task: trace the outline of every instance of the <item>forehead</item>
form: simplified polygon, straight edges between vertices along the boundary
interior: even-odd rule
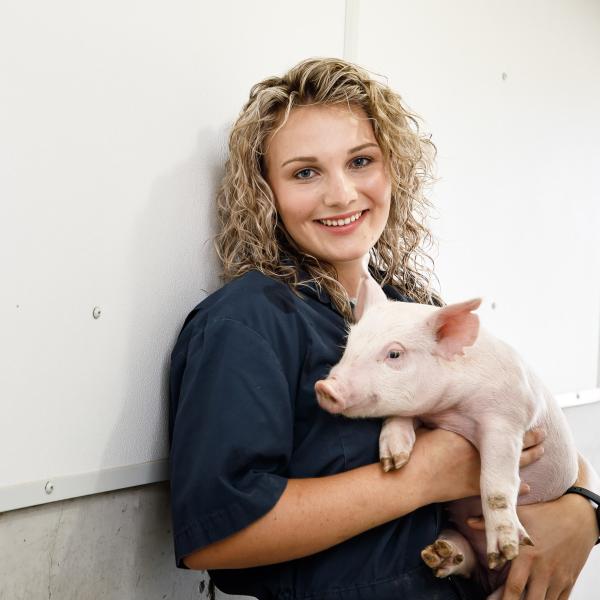
[[[289,158],[293,156],[320,156],[329,151],[333,152],[340,151],[345,153],[351,148],[369,142],[376,142],[371,121],[363,109],[359,106],[347,105],[315,105],[296,107],[292,109],[286,122],[267,141],[267,157],[271,157],[276,160]]]

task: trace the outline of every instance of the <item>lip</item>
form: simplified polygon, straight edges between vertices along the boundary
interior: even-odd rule
[[[360,217],[354,221],[346,225],[336,226],[328,226],[323,224],[318,220],[314,221],[317,226],[326,231],[332,235],[343,235],[351,233],[360,226],[366,215],[370,211],[367,209],[363,209]],[[329,218],[330,220],[347,218],[361,211],[356,209],[355,211]]]

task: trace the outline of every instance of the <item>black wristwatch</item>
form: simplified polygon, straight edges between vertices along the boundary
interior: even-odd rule
[[[589,490],[578,486],[573,486],[566,490],[565,494],[570,493],[574,493],[582,496],[590,500],[596,504],[596,516],[598,524],[599,532],[600,530],[600,496]],[[596,544],[600,544],[600,537],[596,542]]]

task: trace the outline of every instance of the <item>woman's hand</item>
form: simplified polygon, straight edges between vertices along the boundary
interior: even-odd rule
[[[520,519],[534,541],[535,547],[521,547],[519,556],[512,561],[502,600],[520,600],[525,590],[524,600],[566,600],[599,535],[594,508],[587,499],[575,494],[567,494],[551,502],[521,506],[516,509]],[[579,456],[579,477],[576,484],[600,492],[600,484],[594,470],[584,458]],[[483,530],[485,526],[482,516],[467,520],[468,525],[475,529]]]
[[[568,494],[550,502],[522,506],[517,509],[519,518],[536,544],[532,547],[521,546],[519,556],[512,561],[502,600],[519,600],[525,590],[524,600],[566,600],[597,539],[594,509],[586,499],[573,494]],[[468,524],[475,529],[484,529],[483,518],[468,519]]]
[[[418,453],[424,453],[424,460],[412,464],[425,465],[428,472],[424,474],[426,480],[435,482],[435,488],[431,490],[432,495],[431,502],[445,502],[480,494],[480,463],[479,454],[476,448],[462,436],[442,429],[429,430],[422,428],[416,431],[417,439],[413,451],[413,457]],[[542,443],[546,433],[540,429],[535,429],[525,433],[520,463],[521,467],[529,465],[539,459],[543,453],[543,447]],[[526,493],[529,489],[523,484],[519,493]],[[411,463],[410,459],[404,468],[409,470]]]

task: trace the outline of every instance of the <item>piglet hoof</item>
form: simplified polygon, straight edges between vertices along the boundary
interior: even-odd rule
[[[459,571],[461,565],[464,561],[464,556],[452,542],[440,539],[428,546],[421,552],[421,556],[424,562],[433,570],[436,577],[443,578]]]
[[[403,467],[408,461],[409,457],[409,453],[403,452],[402,453],[396,454],[391,457],[387,456],[380,459],[384,472],[392,471],[390,470],[394,469],[398,470]]]
[[[388,472],[392,470],[394,465],[391,457],[381,457],[380,461],[384,472]]]
[[[502,568],[506,564],[507,560],[504,556],[499,553],[493,552],[495,553],[488,553],[487,557],[488,559],[488,567],[492,570],[498,570]]]
[[[513,522],[507,520],[496,524],[495,527],[490,527],[488,531],[489,539],[487,556],[489,568],[496,570],[502,568],[506,562],[514,559],[519,555],[519,545],[534,545],[527,533],[516,517]]]
[[[531,539],[531,538],[526,535],[522,535],[520,539],[520,545],[529,546],[534,546],[534,542]]]
[[[382,465],[384,471],[387,472],[393,469],[401,469],[408,461],[415,442],[415,436],[413,419],[405,417],[388,417],[383,423],[379,439],[379,454]]]
[[[399,469],[403,467],[408,461],[410,456],[408,452],[402,452],[400,453],[392,455],[394,467],[395,469]]]
[[[501,550],[503,557],[507,560],[512,560],[518,556],[518,547],[514,544],[506,544],[502,546]]]

